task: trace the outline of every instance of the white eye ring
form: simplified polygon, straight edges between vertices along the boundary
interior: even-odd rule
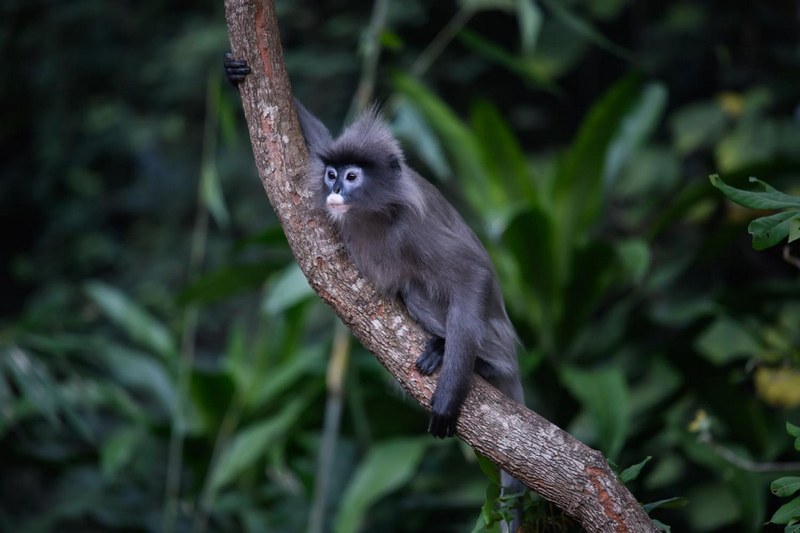
[[[335,170],[329,167],[326,171],[325,175],[326,179],[330,180],[332,181],[336,179],[337,175]]]

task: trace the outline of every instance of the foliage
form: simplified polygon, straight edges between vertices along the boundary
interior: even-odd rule
[[[398,392],[383,369],[359,346],[352,347],[340,395],[325,361],[342,346],[334,334],[336,319],[306,286],[257,180],[236,91],[223,85],[220,63],[227,46],[221,2],[132,4],[79,0],[66,3],[9,1],[1,8],[0,53],[14,71],[2,84],[0,211],[6,230],[0,252],[0,531],[466,531],[499,525],[497,474],[456,441],[435,442],[425,437],[426,413]],[[757,531],[776,512],[792,517],[768,491],[794,502],[794,471],[780,478],[762,467],[796,460],[784,423],[800,424],[800,279],[797,267],[797,183],[800,175],[795,7],[786,3],[718,4],[693,1],[639,4],[625,0],[410,2],[389,2],[376,85],[412,165],[438,185],[473,227],[493,257],[511,318],[523,341],[520,357],[528,405],[625,468],[620,474],[636,496],[676,532]],[[368,23],[372,2],[277,2],[286,57],[297,97],[331,126],[343,121],[359,74],[362,30]],[[577,532],[578,526],[529,493],[520,499],[533,529]],[[752,250],[744,226],[759,249],[789,239],[787,261],[778,249]],[[714,185],[756,212],[727,202],[705,180],[718,171]],[[753,174],[764,191],[745,190]]]

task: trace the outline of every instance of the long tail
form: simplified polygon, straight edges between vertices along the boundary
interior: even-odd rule
[[[524,406],[524,395],[521,383],[518,376],[497,376],[489,380],[497,389]],[[501,483],[504,494],[510,494],[522,492],[525,488],[525,485],[505,471],[501,469]],[[505,521],[502,525],[503,533],[516,533],[522,525],[523,521],[523,509],[514,509],[514,518],[509,526]]]

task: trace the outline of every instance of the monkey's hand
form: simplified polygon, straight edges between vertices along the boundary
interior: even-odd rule
[[[431,399],[431,416],[428,430],[431,435],[438,438],[453,437],[456,432],[456,422],[460,413],[461,402],[450,398],[442,398],[438,386]]]
[[[238,61],[233,59],[233,54],[229,52],[225,54],[226,60],[224,61],[224,65],[226,72],[227,79],[232,85],[236,86],[245,79],[246,75],[251,72],[251,70],[246,61]]]
[[[420,373],[427,376],[433,374],[441,365],[444,357],[445,341],[442,337],[434,336],[426,343],[425,350],[418,358],[415,363],[415,366]]]

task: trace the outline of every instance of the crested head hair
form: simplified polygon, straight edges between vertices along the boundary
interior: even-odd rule
[[[351,213],[356,216],[361,212],[383,212],[388,214],[399,208],[406,207],[421,217],[424,212],[424,200],[410,169],[406,166],[404,154],[398,142],[391,132],[377,105],[373,104],[360,114],[342,133],[338,138],[333,139],[321,123],[304,109],[298,113],[311,157],[311,162],[307,178],[309,187],[314,192],[319,205],[324,206],[327,193],[324,178],[327,166],[339,167],[353,165],[362,168],[364,175],[363,194],[360,200],[352,206]],[[309,122],[309,117],[316,122]],[[324,128],[324,134],[319,128]]]

